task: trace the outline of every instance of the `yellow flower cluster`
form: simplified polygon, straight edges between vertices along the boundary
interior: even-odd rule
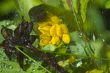
[[[62,23],[61,19],[60,19],[56,16],[52,16],[49,18],[50,19],[44,22],[40,22],[38,25],[38,30],[40,33],[40,46],[44,46],[48,44],[51,44],[56,45],[60,43],[62,41],[66,44],[68,44],[70,41],[70,36],[68,30],[68,29],[65,24]]]

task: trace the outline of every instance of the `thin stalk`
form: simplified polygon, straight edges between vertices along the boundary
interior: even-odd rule
[[[50,58],[48,54],[44,53],[41,51],[37,49],[34,48],[36,47],[34,47],[30,44],[29,44],[25,47],[33,51],[34,55],[35,54],[40,58],[53,67],[57,72],[62,73],[69,73],[66,71],[60,66],[52,59]]]
[[[28,58],[32,61],[37,63],[36,60],[35,60],[25,53],[21,50],[18,48],[22,46],[15,46],[16,49]],[[49,71],[44,67],[40,65],[41,68],[45,69],[45,71],[47,71],[48,73],[52,73]]]

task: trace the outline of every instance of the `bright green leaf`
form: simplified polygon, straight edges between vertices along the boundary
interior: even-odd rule
[[[56,47],[54,45],[50,44],[48,45],[47,45],[41,49],[46,52],[51,52],[55,51]]]
[[[80,11],[83,22],[85,22],[86,18],[86,13],[89,0],[80,0],[81,8],[80,6]]]
[[[25,17],[23,18],[28,21],[30,21],[30,19],[28,13],[31,8],[38,5],[42,3],[41,0],[19,0],[17,1],[19,5],[20,10],[19,8],[19,11],[20,15]]]
[[[108,0],[105,5],[106,8],[110,8],[110,0]]]

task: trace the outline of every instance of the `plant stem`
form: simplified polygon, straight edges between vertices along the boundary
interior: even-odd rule
[[[16,49],[28,58],[32,61],[37,63],[36,60],[35,60],[25,53],[21,50],[18,48],[22,46],[15,46]],[[45,71],[49,72],[47,73],[52,73],[49,71],[44,67],[40,65],[40,68],[41,66],[44,70],[45,68]]]

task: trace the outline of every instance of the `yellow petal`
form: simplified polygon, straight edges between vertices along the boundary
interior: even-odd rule
[[[52,36],[56,35],[56,26],[54,24],[50,29],[50,35]]]
[[[55,36],[53,37],[52,38],[50,42],[52,44],[58,44],[60,41],[59,37]]]
[[[38,28],[39,32],[40,30],[40,33],[45,34],[47,34],[50,30],[51,25],[47,22],[43,22],[38,24],[39,25]]]
[[[50,30],[51,26],[46,26],[41,28],[40,26],[38,29],[42,34],[44,34],[50,32]]]
[[[49,24],[48,22],[41,22],[39,23],[38,24],[40,28],[50,25]]]
[[[70,42],[70,36],[67,34],[63,34],[62,39],[65,44],[69,44]]]
[[[62,34],[60,25],[56,24],[56,34],[58,37],[62,37]]]
[[[40,37],[40,39],[44,39],[45,38],[50,36],[46,34],[41,34]]]
[[[61,37],[62,36],[61,29],[60,25],[56,24],[54,25],[50,28],[50,35],[52,36],[56,36]]]
[[[51,39],[51,37],[46,36],[48,37],[42,37],[44,36],[40,37],[40,46],[43,46],[49,44],[49,43]]]
[[[64,24],[60,24],[61,28],[61,31],[65,34],[69,33],[68,32],[68,29],[66,25]]]

